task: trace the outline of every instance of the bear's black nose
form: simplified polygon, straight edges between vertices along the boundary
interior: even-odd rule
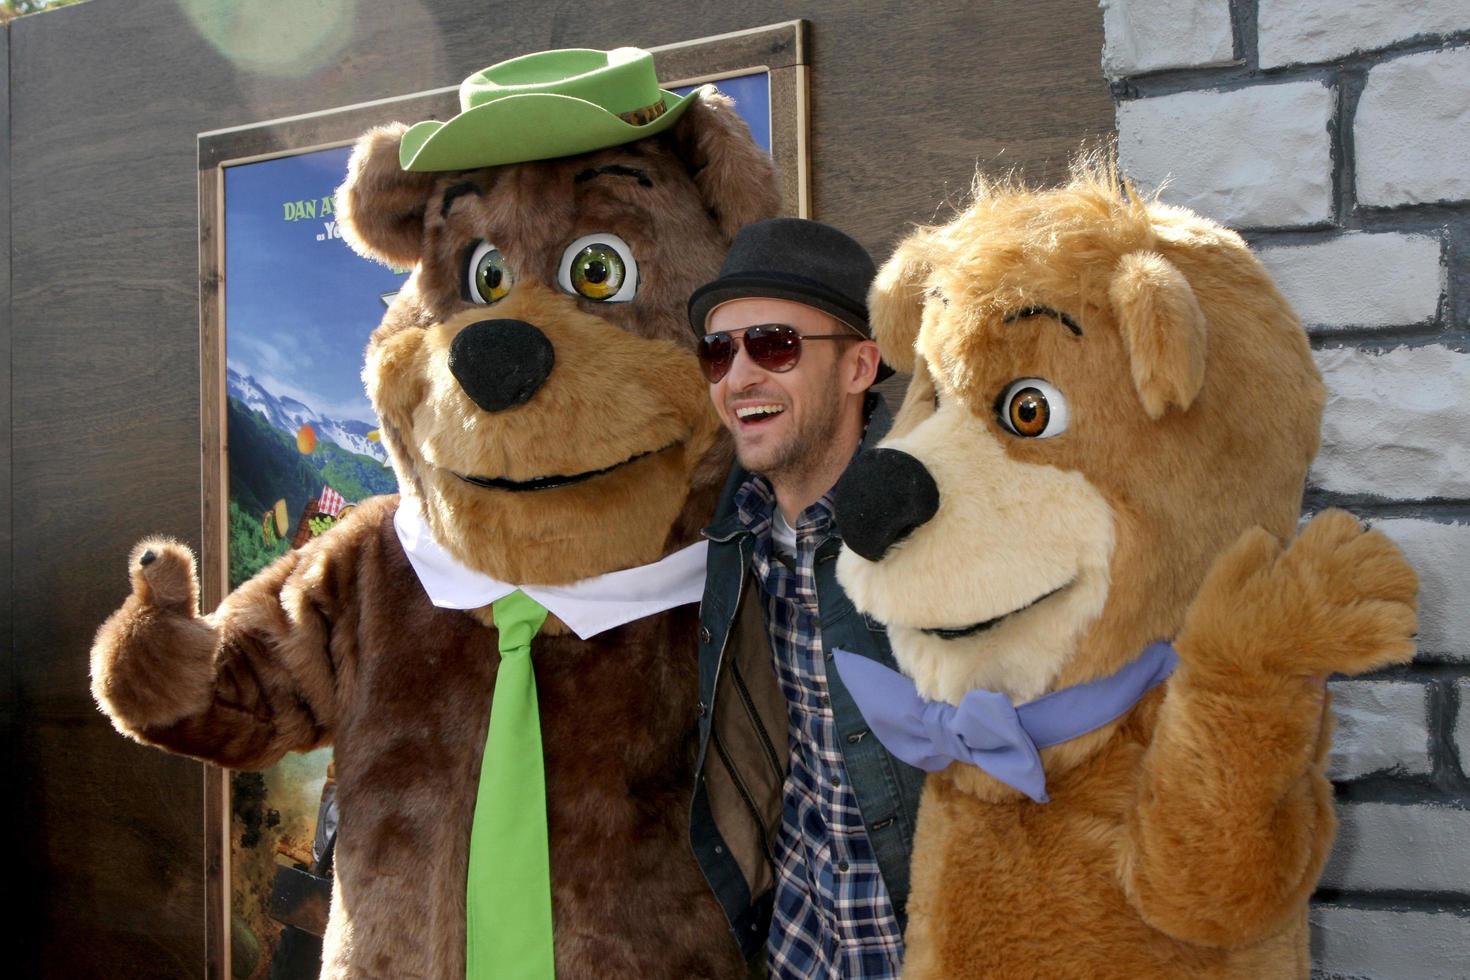
[[[554,365],[554,349],[550,341],[538,328],[524,321],[512,319],[498,319],[475,322],[463,329],[449,344],[448,367],[466,394],[482,409],[488,412],[498,412],[526,403],[545,382]]]
[[[925,467],[916,457],[895,449],[879,448],[863,452],[849,466],[834,490],[834,513],[843,541],[850,549],[869,561],[879,561],[892,546],[903,540],[933,517],[939,506],[939,489]]]

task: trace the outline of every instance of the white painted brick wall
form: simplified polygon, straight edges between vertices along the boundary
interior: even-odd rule
[[[1321,881],[1324,887],[1363,891],[1384,890],[1462,892],[1470,878],[1470,848],[1462,845],[1470,839],[1470,811],[1446,805],[1370,803],[1347,803],[1337,807],[1339,825],[1336,842]]]
[[[1356,188],[1360,205],[1385,206],[1470,199],[1470,90],[1470,47],[1402,56],[1372,68],[1358,106],[1354,128],[1357,173]]]
[[[1401,518],[1375,521],[1374,525],[1397,543],[1419,575],[1419,658],[1470,662],[1470,524],[1459,523],[1451,524]],[[1470,756],[1462,756],[1462,761],[1470,767]],[[1466,879],[1466,890],[1470,892],[1470,879]]]
[[[1369,494],[1391,499],[1416,500],[1437,497],[1456,499],[1470,498],[1470,355],[1439,346],[1395,349],[1381,354],[1347,348],[1317,351],[1315,357],[1328,388],[1321,447],[1310,477],[1314,484],[1324,489],[1349,494]]]
[[[1351,233],[1319,243],[1262,249],[1258,255],[1306,326],[1317,328],[1413,325],[1434,318],[1444,286],[1440,236],[1388,233],[1375,234]]]
[[[1470,920],[1448,912],[1428,912],[1351,908],[1322,904],[1311,911],[1314,976],[1325,978],[1370,978],[1384,980],[1464,980],[1470,970],[1465,951],[1470,948]]]
[[[1333,105],[1332,92],[1319,81],[1264,86],[1229,92],[1189,92],[1122,103],[1117,110],[1120,161],[1125,172],[1142,186],[1152,188],[1171,177],[1165,200],[1192,208],[1226,224],[1239,227],[1295,226],[1323,223],[1330,220],[1332,184],[1328,123]]]
[[[1420,515],[1373,521],[1401,546],[1420,576],[1418,662],[1405,676],[1332,681],[1337,720],[1329,771],[1338,782],[1369,778],[1394,788],[1397,801],[1340,804],[1341,829],[1323,881],[1335,902],[1312,908],[1314,978],[1470,978],[1470,800],[1463,781],[1470,768],[1470,633],[1470,530],[1462,507],[1470,498],[1470,352],[1463,350],[1467,288],[1463,266],[1470,235],[1470,0],[1251,0],[1235,5],[1247,47],[1224,71],[1220,0],[1105,0],[1106,75],[1127,80],[1117,112],[1120,164],[1145,189],[1173,177],[1163,197],[1257,234],[1261,259],[1313,333],[1344,338],[1347,348],[1314,352],[1329,390],[1320,451],[1310,480],[1325,493],[1366,498],[1365,512],[1404,510]],[[1441,688],[1451,685],[1459,704],[1451,732],[1431,709]],[[1452,739],[1461,772],[1446,772],[1432,750]],[[1407,343],[1394,348],[1397,331],[1366,341],[1361,332],[1387,328],[1408,331]],[[1436,49],[1403,54],[1402,41],[1430,48]],[[1182,36],[1183,25],[1201,25],[1199,37]],[[1331,129],[1342,109],[1348,132]],[[1301,230],[1288,236],[1261,229]]]
[[[1409,681],[1363,680],[1341,680],[1330,683],[1336,722],[1329,765],[1329,776],[1334,780],[1348,780],[1374,774],[1390,772],[1401,775],[1422,775],[1430,773],[1427,685]]]
[[[1233,60],[1233,39],[1228,0],[1100,0],[1104,15],[1105,45],[1103,51],[1103,69],[1109,79],[1164,69],[1225,64]]]
[[[1322,62],[1360,51],[1368,51],[1421,35],[1441,34],[1470,28],[1470,4],[1464,0],[1258,0],[1258,46],[1260,67],[1267,68],[1290,64]]]

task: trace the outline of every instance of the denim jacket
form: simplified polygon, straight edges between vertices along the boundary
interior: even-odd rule
[[[694,854],[728,918],[736,940],[748,961],[758,961],[769,929],[774,881],[774,845],[779,829],[789,752],[787,709],[776,676],[757,583],[749,570],[755,539],[740,523],[733,498],[749,474],[736,464],[727,482],[713,523],[703,532],[710,542],[706,586],[700,610],[699,748],[690,829]],[[891,757],[871,733],[835,669],[828,668],[829,694],[845,765],[874,852],[901,926],[905,923],[915,819],[924,773]],[[815,567],[823,649],[830,666],[834,647],[852,651],[896,669],[884,629],[859,613],[837,583],[834,565],[842,542],[834,536],[818,546]],[[886,433],[892,420],[880,396],[874,395],[862,448],[874,446]]]

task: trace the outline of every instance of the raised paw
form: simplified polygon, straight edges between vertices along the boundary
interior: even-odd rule
[[[134,547],[129,560],[129,566],[134,595],[143,603],[168,612],[175,612],[191,617],[198,614],[198,587],[192,551],[180,542],[166,538],[148,538]]]
[[[1314,518],[1286,549],[1259,527],[1247,532],[1215,562],[1187,615],[1179,643],[1181,656],[1196,662],[1285,675],[1318,676],[1334,672],[1360,673],[1413,658],[1417,577],[1397,547],[1380,531],[1365,529],[1350,513],[1331,509]]]

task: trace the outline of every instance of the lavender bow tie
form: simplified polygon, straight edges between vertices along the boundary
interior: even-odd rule
[[[1064,742],[1098,729],[1122,716],[1147,692],[1166,679],[1178,663],[1178,656],[1167,641],[1148,645],[1141,655],[1113,675],[1054,692],[1017,707],[1002,693],[979,689],[968,692],[958,705],[922,698],[910,679],[870,659],[839,649],[834,654],[841,678],[876,737],[892,755],[915,767],[934,773],[955,761],[974,765],[1040,803],[1048,802],[1039,749]]]

